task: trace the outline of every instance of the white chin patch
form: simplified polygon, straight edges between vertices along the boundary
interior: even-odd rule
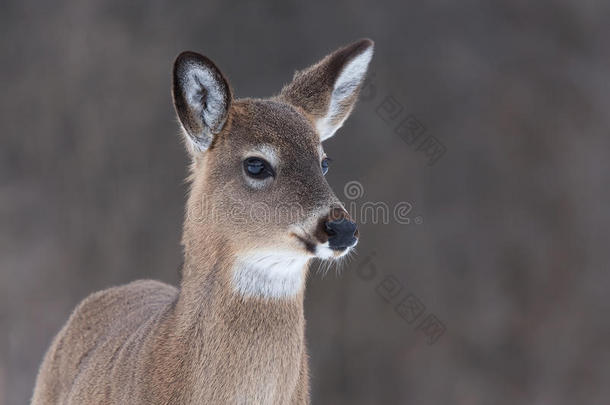
[[[329,247],[329,243],[327,241],[326,243],[317,245],[315,252],[316,257],[323,259],[327,259],[338,258],[343,256],[347,254],[351,248],[348,248],[342,251],[333,250]]]
[[[305,275],[309,258],[305,256],[287,252],[267,251],[258,251],[238,258],[233,271],[233,282],[235,290],[242,296],[256,298],[289,298],[294,296],[304,289]]]

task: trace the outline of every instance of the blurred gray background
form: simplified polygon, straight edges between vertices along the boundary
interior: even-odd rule
[[[187,156],[179,139],[169,89],[172,59],[182,50],[195,50],[210,56],[228,76],[237,96],[265,97],[276,93],[297,69],[307,66],[339,46],[365,36],[376,40],[376,53],[370,69],[375,74],[354,114],[325,148],[334,161],[328,179],[341,198],[345,183],[358,180],[364,193],[356,202],[411,203],[412,223],[362,224],[358,254],[337,273],[311,274],[306,299],[313,402],[326,404],[610,404],[610,307],[608,300],[610,250],[608,246],[610,83],[610,3],[599,1],[476,1],[295,3],[274,0],[255,5],[221,1],[1,1],[0,6],[0,69],[2,80],[0,104],[0,404],[25,404],[31,395],[37,368],[49,343],[78,301],[93,291],[144,277],[177,283]],[[411,114],[447,151],[434,165],[394,130],[401,118]],[[432,345],[423,320],[441,321],[446,331]],[[394,122],[381,113],[388,98],[404,109]],[[407,297],[425,311],[414,321],[399,301]]]

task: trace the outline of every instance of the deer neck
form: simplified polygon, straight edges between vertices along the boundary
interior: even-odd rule
[[[247,307],[257,308],[256,317],[263,318],[270,312],[284,311],[288,308],[294,308],[302,312],[306,275],[309,259],[296,257],[285,253],[264,250],[246,254],[236,255],[231,248],[229,241],[219,240],[216,246],[197,244],[197,248],[192,248],[186,245],[180,292],[176,308],[188,314],[198,314],[197,319],[217,316],[237,308],[244,311],[243,316],[250,316],[252,311],[247,311]]]
[[[202,246],[196,251],[186,246],[180,294],[165,325],[165,336],[173,336],[167,341],[158,342],[163,346],[173,347],[179,350],[175,367],[176,373],[184,377],[186,397],[193,402],[220,401],[231,401],[237,398],[257,398],[264,402],[286,402],[288,393],[294,391],[302,378],[305,358],[303,296],[302,288],[290,297],[271,297],[249,296],[237,286],[234,275],[243,265],[238,258],[234,257],[224,248],[214,249]],[[221,391],[210,392],[200,381],[226,381]],[[305,274],[307,263],[303,263],[300,270]]]

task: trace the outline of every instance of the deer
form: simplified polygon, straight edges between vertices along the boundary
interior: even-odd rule
[[[226,77],[208,57],[189,51],[179,54],[174,62],[171,87],[173,103],[190,160],[189,185],[182,236],[183,264],[178,288],[155,280],[140,280],[91,294],[78,305],[51,344],[40,366],[31,404],[310,404],[309,369],[305,338],[304,295],[310,261],[335,262],[352,251],[359,238],[357,226],[324,178],[330,163],[321,143],[334,135],[354,109],[375,45],[370,39],[362,39],[331,52],[314,65],[295,73],[293,78],[277,95],[264,99],[251,98],[235,99]],[[250,207],[268,207],[263,219],[251,213]],[[298,206],[299,210],[276,210],[288,204]]]

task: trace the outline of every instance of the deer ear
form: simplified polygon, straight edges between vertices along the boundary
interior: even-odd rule
[[[221,72],[211,60],[204,56],[194,52],[183,52],[177,58],[174,64],[172,94],[175,109],[186,137],[191,152],[204,151],[211,145],[214,136],[222,130],[226,121],[232,98],[231,91],[227,81]]]
[[[368,65],[372,57],[374,44],[370,39],[363,39],[334,51],[316,64],[295,74],[293,81],[282,89],[279,98],[301,108],[313,118],[322,141],[330,138],[343,123],[350,113],[355,104],[367,70]]]

